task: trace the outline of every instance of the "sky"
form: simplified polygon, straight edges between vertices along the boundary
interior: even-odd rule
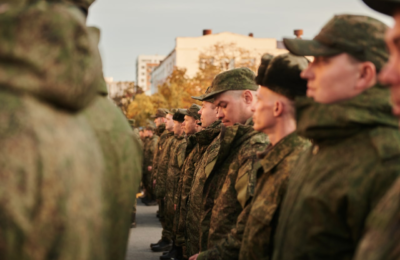
[[[353,14],[368,15],[378,19],[391,26],[393,22],[391,18],[380,14],[370,9],[360,0],[228,0],[106,0],[96,0],[89,10],[88,25],[98,27],[101,31],[100,51],[102,56],[104,75],[108,77],[113,77],[115,81],[136,81],[136,60],[138,55],[168,55],[174,47],[176,37],[194,37],[201,36],[203,29],[210,29],[215,33],[226,31],[246,35],[252,32],[256,38],[275,38],[281,41],[283,37],[293,37],[293,29],[304,29],[303,39],[311,39],[317,34],[326,22],[336,14]]]

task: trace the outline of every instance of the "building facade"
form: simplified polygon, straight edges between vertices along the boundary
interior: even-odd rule
[[[238,67],[242,64],[246,64],[242,66],[248,66],[247,64],[252,64],[254,68],[259,66],[261,56],[265,53],[273,55],[277,55],[288,52],[283,45],[275,39],[269,38],[255,38],[252,34],[246,35],[242,35],[229,32],[225,32],[213,34],[211,30],[203,30],[203,36],[197,37],[177,37],[175,47],[163,61],[157,67],[153,69],[151,77],[151,94],[157,93],[159,85],[164,83],[175,67],[186,69],[187,76],[191,77],[195,76],[199,69],[207,63],[211,63],[216,66],[221,66],[221,69],[226,70]],[[231,53],[226,56],[231,58],[217,59],[218,53],[212,54],[213,50],[217,52],[221,46],[226,48],[222,52],[227,51]]]
[[[151,73],[155,67],[159,65],[161,61],[165,59],[165,55],[139,55],[137,59],[136,66],[136,81],[138,86],[141,87],[146,94],[150,94],[151,82]]]

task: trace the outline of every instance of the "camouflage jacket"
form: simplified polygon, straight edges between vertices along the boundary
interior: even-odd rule
[[[151,182],[151,171],[148,171],[148,166],[153,166],[153,163],[154,155],[157,150],[157,145],[159,141],[159,137],[156,135],[151,136],[153,137],[149,137],[145,139],[143,155],[144,155],[143,166],[143,174],[144,178],[148,179],[145,181]]]
[[[132,135],[132,130],[124,116],[118,108],[105,96],[99,96],[84,113],[85,116],[96,134],[101,146],[106,167],[105,176],[103,180],[103,196],[105,203],[106,226],[107,230],[106,237],[107,241],[113,241],[113,243],[108,243],[106,248],[107,259],[124,259],[126,254],[129,233],[130,209],[134,203],[142,176],[142,160],[143,156],[141,147],[138,139],[133,140]]]
[[[278,228],[276,233],[273,259],[353,259],[354,253],[362,235],[365,231],[365,222],[371,211],[392,184],[400,172],[400,137],[397,120],[392,114],[389,99],[389,93],[387,89],[375,86],[353,99],[336,104],[328,105],[317,104],[305,99],[297,101],[298,115],[298,131],[299,135],[313,140],[314,146],[302,154],[296,167],[296,173],[292,178],[282,208]]]
[[[189,137],[188,146],[186,150],[187,157],[182,168],[181,175],[178,186],[178,192],[176,193],[175,202],[177,210],[176,223],[176,241],[175,241],[178,246],[184,246],[185,244],[184,232],[186,224],[186,215],[187,213],[186,204],[189,193],[190,192],[193,180],[193,175],[195,171],[195,167],[204,153],[208,146],[220,132],[221,121],[216,121],[211,125],[207,128]]]
[[[4,8],[0,15],[0,109],[0,259],[17,259],[32,260],[55,259],[74,260],[105,259],[104,219],[102,189],[104,166],[101,149],[93,130],[80,112],[87,107],[96,97],[96,80],[101,74],[100,62],[95,54],[96,45],[91,42],[81,11],[76,8],[59,4],[49,5],[43,1],[17,10]]]
[[[179,136],[174,136],[175,140],[172,145],[170,151],[170,156],[168,168],[167,172],[166,185],[166,196],[169,205],[173,206],[174,204],[175,194],[177,191],[180,174],[185,158],[185,154],[187,145],[186,137],[183,135]]]
[[[293,133],[287,136],[274,146],[270,146],[263,152],[258,154],[259,161],[254,167],[257,178],[257,182],[255,192],[238,218],[236,226],[222,243],[217,244],[214,248],[208,250],[201,253],[197,259],[244,259],[270,259],[273,235],[277,224],[279,208],[287,188],[290,173],[301,152],[309,147],[311,143]]]
[[[159,150],[160,148],[161,150],[160,156],[156,159],[158,160],[157,165],[158,165],[156,174],[158,175],[154,178],[156,178],[155,193],[157,199],[164,199],[166,195],[166,189],[167,175],[169,162],[171,158],[172,150],[171,148],[176,140],[176,139],[173,132],[168,132],[167,134],[167,138],[164,143],[162,147],[159,146]]]
[[[162,154],[162,148],[167,138],[168,137],[169,137],[168,133],[170,133],[166,130],[165,129],[165,124],[163,124],[158,127],[157,128],[155,132],[156,132],[159,137],[159,140],[156,147],[156,151],[154,153],[153,164],[152,169],[152,173],[151,178],[152,182],[156,179],[158,168],[158,157],[159,159],[161,152]]]
[[[194,255],[199,252],[200,226],[202,207],[202,198],[203,190],[206,179],[206,173],[210,170],[210,166],[218,154],[220,141],[218,137],[220,132],[220,127],[216,126],[215,128],[211,128],[201,131],[198,137],[199,149],[203,148],[205,150],[203,154],[200,153],[199,160],[194,165],[194,171],[192,179],[192,183],[186,199],[182,198],[182,201],[186,202],[186,206],[187,214],[186,212],[185,222],[191,225],[185,225],[185,238],[188,256]],[[188,182],[184,180],[183,193],[187,187]],[[207,133],[202,131],[210,131],[210,135],[206,134]],[[189,180],[191,178],[187,175]]]
[[[400,259],[399,243],[400,235],[399,229],[400,221],[399,214],[400,216],[400,180],[399,177],[395,183],[379,203],[367,221],[367,231],[364,235],[359,245],[356,255],[355,260],[378,260],[382,259],[389,260],[395,260]],[[392,136],[394,140],[399,138]]]
[[[203,203],[203,210],[201,214],[200,245],[201,252],[210,249],[224,240],[235,225],[238,217],[250,196],[254,191],[250,189],[250,177],[257,161],[257,153],[265,150],[269,142],[267,137],[264,133],[260,133],[253,130],[252,122],[248,125],[243,125],[237,124],[231,127],[223,127],[220,136],[220,148],[212,169],[207,174],[207,180],[204,188],[202,201]]]

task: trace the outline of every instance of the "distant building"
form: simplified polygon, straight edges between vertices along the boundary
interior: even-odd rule
[[[105,79],[107,86],[109,94],[109,98],[112,99],[118,98],[119,97],[123,97],[128,92],[132,92],[133,94],[134,90],[135,82],[131,81],[114,81],[112,77],[105,77]]]
[[[153,69],[151,77],[151,94],[157,93],[159,85],[163,84],[174,69],[174,67],[182,68],[186,68],[187,72],[187,76],[192,77],[198,72],[199,68],[209,61],[200,59],[200,56],[204,51],[211,48],[217,44],[235,44],[236,47],[247,50],[250,54],[253,64],[257,66],[259,65],[262,54],[267,53],[274,55],[278,55],[287,52],[282,43],[273,38],[254,38],[252,32],[248,35],[242,35],[229,32],[225,32],[214,34],[213,35],[211,30],[203,30],[203,36],[197,37],[177,37],[175,47],[169,54],[160,64],[160,65]],[[226,69],[230,69],[242,61],[228,60],[230,61],[221,61],[221,68]],[[247,57],[246,62],[248,63],[249,59]]]
[[[136,81],[138,86],[141,87],[146,94],[150,94],[151,80],[151,73],[153,69],[159,65],[161,61],[165,59],[165,55],[139,55],[137,59],[136,68]]]

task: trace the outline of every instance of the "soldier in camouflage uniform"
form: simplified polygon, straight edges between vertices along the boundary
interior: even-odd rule
[[[218,109],[217,117],[222,121],[223,125],[220,135],[207,150],[199,164],[199,169],[195,172],[196,178],[189,198],[190,206],[197,203],[197,208],[188,212],[200,216],[198,226],[194,220],[190,221],[194,227],[187,231],[190,242],[188,247],[189,255],[193,255],[212,247],[226,237],[229,231],[235,226],[236,220],[249,196],[249,173],[253,170],[256,159],[256,153],[264,150],[268,143],[267,135],[254,131],[252,126],[253,104],[256,100],[255,93],[259,87],[255,84],[255,75],[249,68],[238,68],[219,74],[214,80],[210,89],[210,93],[204,97],[209,98],[213,97]]]
[[[96,47],[84,22],[85,17],[77,7],[60,4],[49,4],[43,1],[21,8],[9,6],[0,1],[0,24],[0,135],[0,259],[17,259],[32,260],[55,259],[71,260],[76,259],[98,260],[105,259],[105,250],[102,186],[104,167],[101,149],[92,129],[81,112],[96,98],[98,89],[97,81],[101,74],[101,66]],[[19,0],[13,0],[13,4],[17,4]]]
[[[399,242],[400,234],[398,227],[400,223],[400,205],[399,201],[400,197],[400,179],[398,179],[376,207],[367,222],[367,231],[360,243],[355,259],[360,260],[374,260],[383,259],[392,260],[400,258]],[[393,112],[399,119],[400,115],[400,95],[399,90],[400,80],[400,63],[398,58],[400,53],[400,49],[398,43],[400,32],[400,1],[396,0],[387,1],[385,0],[363,0],[366,4],[375,10],[384,14],[393,16],[395,22],[394,27],[388,30],[386,34],[386,41],[390,54],[389,63],[382,69],[379,79],[384,84],[389,85],[391,93],[391,97],[393,105]]]
[[[129,234],[130,209],[133,207],[131,221],[132,225],[135,226],[136,207],[136,194],[138,191],[141,180],[142,152],[142,146],[137,134],[133,133],[131,128],[122,112],[108,98],[108,93],[105,81],[102,73],[98,78],[96,83],[98,93],[97,97],[83,113],[89,123],[93,129],[101,146],[106,167],[103,182],[103,188],[104,210],[106,229],[105,237],[107,241],[114,241],[106,244],[106,259],[125,259]],[[75,5],[82,10],[85,15],[87,15],[89,6],[92,4],[93,0],[63,0],[63,2]],[[100,38],[100,30],[94,27],[88,27],[91,38],[94,44],[98,45]],[[101,57],[97,48],[97,53],[100,65],[101,67]],[[135,120],[130,120],[133,127]],[[48,0],[49,3],[54,1]]]
[[[169,253],[164,255],[159,258],[161,259],[168,259],[176,257],[176,245],[175,247],[176,234],[173,227],[174,223],[175,215],[175,193],[177,193],[180,174],[184,160],[185,160],[187,143],[186,140],[183,125],[185,115],[188,111],[185,109],[176,109],[173,116],[174,124],[174,136],[175,140],[172,145],[170,151],[171,155],[168,164],[168,168],[166,178],[165,214],[166,224],[165,228],[168,232],[172,234],[173,245]]]
[[[168,254],[162,257],[165,259],[175,258],[182,259],[182,252],[184,244],[184,236],[183,232],[178,232],[178,228],[180,215],[181,211],[181,201],[184,175],[185,169],[183,166],[179,174],[179,179],[177,187],[174,193],[174,220],[173,225],[174,243],[173,247]],[[200,118],[199,112],[200,106],[193,104],[189,109],[185,110],[181,110],[184,116],[184,121],[182,124],[182,126],[186,135],[186,143],[185,158],[184,165],[188,166],[189,163],[191,168],[195,162],[191,160],[188,162],[186,158],[192,158],[192,152],[197,144],[195,138],[195,134],[197,130],[197,123]],[[185,178],[186,183],[188,178]]]
[[[154,154],[157,149],[157,144],[159,140],[159,136],[154,134],[154,128],[152,125],[148,125],[145,130],[146,142],[144,148],[144,154],[143,173],[144,171],[143,178],[143,183],[145,191],[145,197],[142,201],[148,206],[153,206],[157,205],[154,194],[153,189],[151,177],[151,171],[149,171],[149,166],[151,167],[153,164]]]
[[[355,251],[366,228],[365,222],[379,201],[400,173],[400,137],[396,118],[392,115],[388,89],[376,84],[377,74],[387,61],[388,56],[384,40],[384,36],[387,26],[377,20],[366,16],[341,15],[333,17],[313,40],[285,39],[285,45],[293,54],[315,56],[315,59],[300,76],[308,80],[307,95],[319,103],[304,98],[296,101],[298,123],[297,128],[299,135],[313,140],[313,146],[301,155],[296,168],[296,174],[292,177],[283,203],[274,245],[274,259],[353,259]]]
[[[258,154],[259,162],[253,170],[256,175],[252,175],[250,179],[253,183],[257,180],[255,191],[254,196],[248,200],[245,208],[239,216],[236,226],[222,243],[217,244],[214,248],[201,253],[197,259],[271,259],[271,252],[273,238],[277,223],[280,205],[285,193],[290,173],[300,153],[309,147],[309,142],[300,137],[294,132],[296,128],[294,101],[296,96],[305,96],[308,82],[300,78],[301,71],[307,67],[308,61],[303,57],[299,57],[289,54],[284,54],[274,58],[270,55],[263,55],[262,62],[255,82],[263,87],[258,90],[258,98],[253,118],[255,130],[263,132],[269,136],[271,143],[266,150]]]
[[[172,246],[172,231],[167,225],[165,217],[165,199],[167,192],[166,188],[168,165],[171,158],[172,151],[171,148],[176,140],[174,137],[173,126],[174,128],[173,113],[167,110],[166,121],[165,126],[167,133],[164,138],[163,134],[160,138],[160,141],[165,138],[165,140],[162,146],[159,145],[160,152],[157,160],[157,168],[155,173],[154,171],[155,187],[155,194],[160,206],[159,211],[160,222],[161,222],[163,228],[162,233],[162,238],[158,243],[150,245],[152,251],[157,252],[161,252],[170,250]]]

